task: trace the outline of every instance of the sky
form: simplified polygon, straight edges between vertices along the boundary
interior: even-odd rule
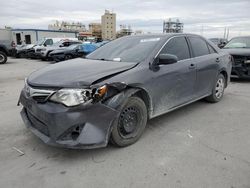
[[[104,14],[105,8],[117,14],[117,30],[119,30],[119,25],[131,25],[133,30],[142,30],[145,32],[158,33],[162,33],[163,24],[163,20],[174,19],[179,18],[180,21],[184,23],[184,32],[200,34],[206,37],[223,37],[224,33],[225,27],[229,28],[229,38],[236,36],[250,35],[250,0],[163,0],[98,0],[94,1],[80,0],[44,0],[40,1],[34,0],[2,0],[0,10],[0,28],[7,26],[14,28],[27,28],[48,29],[48,24],[52,24],[57,20],[62,21],[68,21],[81,22],[87,25],[91,22],[101,22],[101,15]]]

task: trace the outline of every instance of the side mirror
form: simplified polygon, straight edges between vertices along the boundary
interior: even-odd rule
[[[46,47],[47,46],[45,43],[42,45]]]
[[[170,54],[160,54],[159,57],[159,62],[156,64],[160,65],[164,65],[176,63],[178,62],[178,57],[174,55]]]
[[[62,45],[62,44],[58,46],[60,47],[65,47]]]

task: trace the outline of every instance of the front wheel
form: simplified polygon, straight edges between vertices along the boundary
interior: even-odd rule
[[[209,102],[215,103],[218,102],[223,98],[224,92],[225,87],[226,83],[224,75],[220,74],[218,76],[215,84],[212,91],[212,94],[205,99]]]
[[[147,122],[147,109],[145,104],[142,99],[141,99],[137,97],[130,97],[126,103],[121,109],[119,117],[115,120],[113,125],[113,129],[111,133],[111,142],[115,145],[120,147],[124,147],[130,145],[134,143],[139,139],[142,134],[144,129],[145,129]]]
[[[7,59],[7,56],[4,52],[0,51],[0,64],[2,64],[6,63]]]
[[[72,55],[68,54],[66,55],[65,56],[65,60],[68,60],[73,58]]]

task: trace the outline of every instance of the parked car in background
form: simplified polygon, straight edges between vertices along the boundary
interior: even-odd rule
[[[221,38],[210,38],[209,40],[211,41],[220,48],[223,48],[227,43],[228,42],[227,39]]]
[[[36,51],[42,47],[48,47],[53,45],[61,41],[64,41],[68,40],[73,41],[78,41],[78,39],[76,38],[44,38],[46,39],[41,39],[41,40],[37,42],[36,46],[35,46],[31,49],[29,51],[27,55],[28,58],[40,58],[40,53],[37,54]]]
[[[244,78],[250,78],[250,36],[246,36],[242,37],[238,37],[232,38],[229,42],[223,49],[226,53],[227,52],[232,55],[234,60],[233,63],[232,72],[231,76],[233,77]]]
[[[36,47],[36,44],[22,44],[24,45],[20,45],[16,46],[15,50],[14,55],[16,58],[25,58],[27,57],[29,52],[34,48],[35,45]]]
[[[43,60],[47,60],[49,59],[49,55],[53,50],[57,50],[58,49],[67,47],[74,44],[82,44],[82,42],[81,41],[73,40],[62,40],[50,46],[46,46],[37,48],[35,53],[37,57]]]
[[[93,43],[91,44],[85,43],[83,44],[75,44],[65,48],[61,48],[56,50],[54,50],[49,54],[49,58],[50,58],[54,61],[58,62],[60,61],[67,60],[79,57],[84,57],[88,54],[96,50],[97,48],[97,46]]]
[[[8,53],[9,55],[7,47],[3,44],[0,43],[0,64],[5,64],[6,63],[8,58],[7,57]]]
[[[83,57],[84,55],[83,49],[82,47],[82,43],[81,45],[77,44],[73,44],[75,45],[72,45],[68,47],[55,50],[50,53],[49,56],[52,60],[57,62],[65,60],[67,60],[79,57]]]
[[[164,35],[139,35],[123,37],[110,42],[94,51],[83,59],[79,58],[51,65],[32,73],[27,79],[19,100],[23,106],[21,115],[28,128],[37,136],[47,144],[70,148],[90,148],[105,147],[109,141],[118,146],[123,147],[135,143],[141,136],[148,120],[186,105],[203,98],[210,102],[218,102],[223,98],[224,90],[228,84],[231,71],[231,56],[221,51],[212,43],[200,36],[188,34],[168,34]]]

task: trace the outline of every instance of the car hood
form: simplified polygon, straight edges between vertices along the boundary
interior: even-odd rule
[[[29,85],[37,87],[76,87],[89,86],[95,82],[99,80],[104,80],[102,79],[108,78],[122,72],[129,70],[137,65],[137,63],[120,62],[108,61],[94,60],[78,58],[72,60],[66,61],[56,64],[50,65],[46,67],[34,72],[28,77],[27,81]]]
[[[236,48],[232,49],[228,49],[224,48],[226,49],[222,49],[223,51],[229,53],[229,54],[235,56],[233,55],[242,56],[250,56],[250,49],[248,48],[244,48],[238,49]]]

